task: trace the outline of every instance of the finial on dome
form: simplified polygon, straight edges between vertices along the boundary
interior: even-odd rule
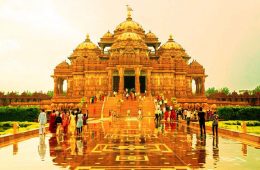
[[[90,41],[89,34],[86,34],[86,38],[85,41],[88,42]]]
[[[134,10],[128,5],[126,5],[127,9],[127,20],[132,20],[131,12]]]
[[[169,41],[173,41],[173,36],[174,35],[170,34],[168,42]]]

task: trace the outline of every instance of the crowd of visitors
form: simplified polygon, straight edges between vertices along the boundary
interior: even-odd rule
[[[79,109],[75,109],[77,110],[65,110],[61,111],[61,112],[57,110],[53,110],[49,116],[49,131],[54,134],[59,135],[63,134],[66,135],[80,135],[86,130],[87,126],[88,114],[88,110],[84,113]],[[41,113],[39,117],[39,119],[40,121],[43,114]],[[40,134],[42,134],[42,130],[40,130]],[[45,115],[46,117],[46,112]]]
[[[190,121],[199,121],[200,131],[201,136],[206,136],[206,132],[205,123],[206,120],[213,120],[212,125],[213,136],[218,135],[218,116],[216,112],[213,113],[210,109],[206,112],[205,112],[202,107],[200,107],[196,109],[192,109],[174,108],[174,106],[168,104],[168,101],[162,96],[157,96],[154,100],[155,105],[156,109],[155,110],[155,121],[158,122],[162,121],[171,122],[180,120],[184,120],[187,122],[187,126],[191,125],[190,124]]]

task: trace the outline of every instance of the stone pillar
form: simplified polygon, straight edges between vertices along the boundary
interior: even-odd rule
[[[135,69],[135,89],[136,93],[140,93],[140,69],[141,68],[137,67]]]
[[[53,92],[54,97],[58,95],[58,78],[56,77],[54,77],[54,94]]]
[[[151,95],[151,70],[148,69],[146,72],[146,89],[147,95]]]
[[[197,77],[195,80],[194,78],[196,87],[195,95],[198,95],[199,93],[199,85]]]
[[[120,80],[119,81],[119,92],[121,95],[124,91],[124,68],[122,67],[120,67],[118,71],[119,72],[119,76]]]
[[[59,94],[63,94],[63,82],[64,80],[63,79],[59,79]]]
[[[201,80],[201,95],[205,96],[205,77],[202,77]]]
[[[187,80],[187,87],[186,85],[187,91],[187,96],[192,96],[192,78],[191,77],[187,77],[186,82]]]
[[[108,94],[112,94],[112,71],[110,68],[108,71]]]

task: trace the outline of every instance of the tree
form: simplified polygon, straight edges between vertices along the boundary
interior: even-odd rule
[[[253,90],[253,94],[258,93],[260,92],[260,85],[259,85]]]
[[[54,95],[53,91],[48,91],[47,94],[48,96],[53,97],[53,93]]]
[[[224,87],[220,89],[220,92],[225,94],[228,95],[230,94],[230,90],[226,87]]]
[[[207,97],[212,95],[219,92],[218,91],[215,87],[211,87],[206,90],[206,95]]]

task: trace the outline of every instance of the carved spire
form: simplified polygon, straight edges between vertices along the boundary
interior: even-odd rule
[[[130,13],[134,10],[128,5],[126,5],[127,9],[127,20],[132,20],[132,14]]]

